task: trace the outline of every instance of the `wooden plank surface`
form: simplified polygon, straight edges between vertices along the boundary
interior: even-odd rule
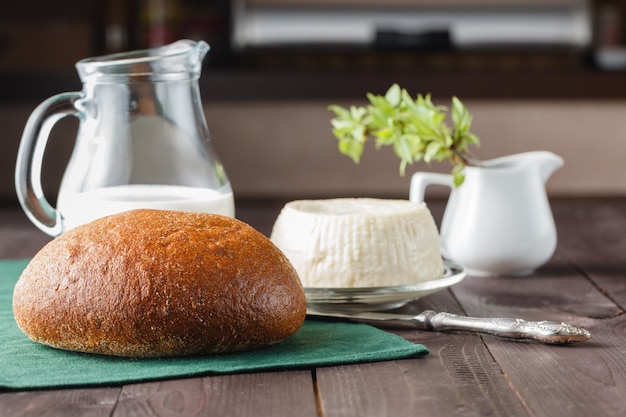
[[[523,405],[508,385],[506,378],[479,337],[473,334],[447,334],[422,331],[407,326],[400,328],[384,328],[417,343],[423,343],[431,350],[430,355],[422,359],[324,369],[317,370],[317,380],[322,399],[321,408],[324,416],[388,416],[411,415],[444,416],[497,415],[525,415]],[[462,310],[450,292],[444,291],[413,303],[399,310],[405,313],[418,313],[427,309],[463,314]]]
[[[79,417],[106,417],[111,415],[117,403],[120,388],[96,388],[94,389],[75,389],[32,391],[28,391],[13,393],[0,393],[0,417],[45,417],[50,416]]]
[[[520,317],[533,320],[550,319],[568,321],[589,328],[593,338],[586,343],[570,346],[552,346],[529,342],[509,342],[495,337],[459,332],[449,334],[421,331],[405,326],[384,328],[414,342],[425,344],[432,352],[425,358],[322,368],[311,370],[242,374],[173,380],[106,388],[49,390],[0,393],[0,416],[186,416],[205,415],[312,416],[387,416],[408,415],[443,416],[593,416],[620,417],[626,414],[626,325],[626,200],[569,200],[553,202],[559,237],[559,248],[551,262],[529,277],[468,278],[457,286],[409,304],[400,311],[417,313],[425,309],[486,317]],[[0,257],[31,257],[49,238],[32,226],[20,211],[0,211]],[[238,217],[268,235],[283,202],[271,201],[261,204],[238,204]],[[441,215],[443,204],[429,204],[436,217]]]
[[[626,310],[626,257],[626,202],[622,200],[575,200],[567,203],[553,205],[554,214],[557,219],[560,251],[570,264],[574,265],[619,305],[621,310]]]
[[[626,369],[625,355],[620,355],[620,346],[624,346],[624,333],[614,334],[604,325],[604,320],[613,318],[620,309],[607,298],[585,277],[574,270],[569,274],[558,268],[548,267],[546,272],[539,271],[534,277],[516,278],[496,278],[488,285],[476,279],[469,279],[453,290],[467,314],[497,317],[521,317],[533,320],[547,319],[570,322],[588,328],[592,333],[592,341],[570,346],[550,346],[531,343],[511,343],[487,336],[483,337],[484,343],[517,394],[529,411],[530,415],[547,416],[556,410],[572,407],[567,416],[616,415],[615,402],[609,399],[619,398],[621,392],[626,392],[624,369]],[[612,367],[606,367],[607,360],[614,362]]]
[[[311,371],[291,371],[289,372],[267,372],[207,377],[128,385],[123,388],[114,415],[118,417],[165,416],[226,416],[237,410],[236,415],[241,417],[262,415],[267,416],[290,415],[304,417],[316,417],[316,402]]]

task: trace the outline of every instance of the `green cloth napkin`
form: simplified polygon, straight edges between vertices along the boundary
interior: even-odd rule
[[[271,370],[280,370],[419,357],[426,356],[430,352],[422,345],[412,343],[400,337],[363,324],[330,322],[308,320],[296,334],[279,344],[251,352],[208,356],[159,359],[132,359],[77,353],[55,349],[31,341],[17,327],[12,311],[12,296],[14,285],[29,260],[0,260],[0,389],[27,389],[61,387],[117,385],[163,379]]]

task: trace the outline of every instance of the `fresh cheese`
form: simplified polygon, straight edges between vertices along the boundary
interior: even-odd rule
[[[408,285],[441,278],[444,271],[437,228],[430,212],[425,203],[415,203],[405,200],[358,198],[341,198],[335,199],[293,201],[285,205],[275,222],[270,238],[285,254],[298,272],[304,287],[339,288],[373,287],[403,285]]]

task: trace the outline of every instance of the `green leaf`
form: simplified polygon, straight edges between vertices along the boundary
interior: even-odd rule
[[[401,160],[411,163],[413,162],[413,157],[411,152],[411,148],[409,142],[404,138],[400,138],[394,145],[394,150],[397,156],[399,156]]]
[[[349,111],[343,107],[338,105],[332,105],[328,106],[328,109],[334,112],[338,117],[343,118],[349,118]]]
[[[455,131],[459,136],[464,134],[468,132],[471,126],[472,118],[468,111],[461,101],[456,97],[452,97],[452,116],[453,122],[455,126]]]
[[[371,127],[372,129],[381,128],[387,127],[391,125],[393,121],[393,119],[390,114],[376,107],[372,107],[368,109],[369,113],[368,117],[365,123]]]
[[[465,141],[469,144],[478,145],[476,146],[480,145],[480,142],[478,137],[474,134],[470,133],[466,133],[464,136]]]
[[[379,96],[374,95],[369,92],[367,96],[371,104],[369,110],[371,111],[372,107],[383,113],[387,115],[392,115],[394,112],[394,107],[385,97]]]
[[[367,109],[363,107],[351,106],[350,109],[350,117],[355,121],[361,121],[367,113]]]
[[[432,160],[435,156],[442,148],[445,145],[439,141],[431,141],[427,146],[424,155],[424,161],[428,163],[432,161]]]
[[[385,98],[393,107],[397,107],[400,103],[402,98],[402,91],[399,85],[397,84],[393,84],[385,94]]]
[[[331,120],[331,124],[333,128],[338,129],[344,129],[351,128],[354,124],[355,123],[351,120],[341,119],[340,118],[336,118]]]
[[[407,161],[402,159],[399,168],[399,172],[400,176],[404,177],[406,172]]]
[[[388,125],[384,127],[373,132],[374,136],[375,136],[382,139],[389,138],[393,138],[393,135],[396,133],[393,125]]]
[[[345,155],[351,158],[354,162],[354,163],[358,164],[362,155],[364,148],[363,144],[361,143],[349,140],[340,140],[338,144],[338,148],[341,154]]]
[[[464,167],[460,165],[455,165],[452,171],[453,179],[453,183],[455,187],[458,187],[462,185],[465,179],[464,171]]]

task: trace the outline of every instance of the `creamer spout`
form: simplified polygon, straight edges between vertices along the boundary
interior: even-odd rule
[[[559,156],[551,152],[547,151],[538,151],[532,153],[534,161],[538,168],[540,177],[544,184],[545,184],[555,171],[560,168],[564,165],[563,159]]]

